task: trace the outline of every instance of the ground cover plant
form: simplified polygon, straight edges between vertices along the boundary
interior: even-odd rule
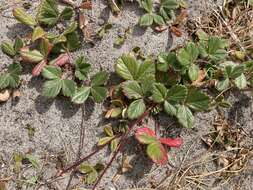
[[[140,56],[133,51],[127,52],[118,58],[114,66],[115,72],[120,79],[118,83],[112,86],[107,85],[109,74],[103,70],[91,75],[91,65],[85,57],[81,56],[75,60],[72,59],[72,53],[80,47],[80,30],[85,38],[89,36],[82,21],[81,9],[90,9],[90,4],[86,2],[80,6],[76,6],[69,1],[65,1],[68,5],[61,12],[58,8],[58,2],[51,0],[42,0],[35,19],[20,8],[15,8],[12,13],[18,21],[32,28],[32,35],[27,39],[18,38],[13,42],[3,42],[1,46],[2,50],[13,62],[7,69],[0,74],[0,90],[7,90],[19,88],[23,64],[36,64],[31,72],[34,77],[42,76],[44,81],[41,94],[48,98],[56,98],[59,94],[66,97],[75,104],[84,104],[89,97],[96,103],[109,102],[104,118],[114,121],[114,126],[104,126],[105,137],[100,138],[95,150],[79,160],[62,167],[51,181],[72,170],[77,171],[84,176],[84,181],[88,184],[93,184],[94,190],[117,156],[124,148],[129,136],[133,133],[138,142],[143,146],[147,156],[157,164],[166,164],[169,158],[167,152],[169,147],[179,148],[184,142],[180,137],[173,138],[156,134],[156,128],[147,124],[145,118],[154,118],[159,114],[166,114],[177,121],[174,127],[194,128],[194,115],[198,112],[203,112],[218,108],[227,108],[231,106],[230,102],[223,96],[226,92],[234,90],[251,91],[253,83],[253,63],[250,52],[245,52],[244,59],[235,59],[234,54],[231,54],[231,41],[216,35],[211,35],[200,29],[183,47],[167,52],[162,52],[156,56]],[[150,26],[154,23],[162,26],[173,14],[173,10],[180,6],[179,1],[162,1],[159,7],[159,13],[155,13],[152,0],[140,1],[140,6],[148,12],[140,18],[139,25],[144,26]],[[110,146],[111,158],[105,166],[99,163],[95,165],[82,163],[108,145]],[[66,27],[60,33],[56,33],[51,30],[58,22],[67,22]],[[30,157],[23,157],[18,160],[28,159],[36,168],[36,162]],[[115,8],[115,1],[109,1]],[[77,15],[78,21],[74,20]]]

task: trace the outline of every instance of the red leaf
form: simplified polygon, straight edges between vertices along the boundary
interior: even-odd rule
[[[163,146],[160,142],[157,142],[149,144],[147,148],[147,152],[148,156],[152,159],[153,162],[159,164],[163,165],[167,163],[168,159],[168,157],[167,152]]]
[[[70,62],[69,55],[66,53],[63,54],[59,55],[56,59],[52,60],[49,64],[54,64],[60,66],[66,65],[65,64]]]
[[[160,138],[159,140],[161,143],[166,145],[170,147],[180,147],[182,145],[183,141],[182,139],[178,137],[179,138],[173,138],[175,139],[171,138]]]
[[[47,63],[47,61],[45,60],[43,60],[35,66],[32,71],[32,75],[35,76],[41,75],[40,74],[41,72],[44,67]]]
[[[136,139],[141,143],[145,144],[149,144],[153,142],[158,142],[158,140],[157,139],[154,131],[147,127],[145,127],[141,128],[137,129],[137,130],[135,134]]]

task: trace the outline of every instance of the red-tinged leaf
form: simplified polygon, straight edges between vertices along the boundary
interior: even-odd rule
[[[24,47],[20,49],[20,54],[23,62],[30,63],[37,63],[41,62],[44,58],[44,56],[37,50],[30,50],[29,47]]]
[[[46,66],[47,62],[46,60],[43,60],[35,66],[32,71],[32,75],[35,76],[39,76],[42,71],[42,69]]]
[[[48,64],[52,65],[56,65],[61,66],[65,65],[65,64],[70,62],[69,55],[66,53],[64,53],[60,55],[55,59],[53,60]]]
[[[87,2],[83,2],[79,7],[79,8],[84,9],[91,10],[92,8],[92,2],[90,1],[85,1]]]
[[[160,138],[159,140],[161,143],[166,145],[170,147],[179,147],[183,144],[183,140],[180,138],[173,138],[175,139],[171,138]]]
[[[168,159],[168,156],[166,151],[162,144],[159,142],[156,142],[149,144],[147,148],[147,152],[148,156],[152,159],[152,161],[158,164],[159,164],[163,165],[167,163]]]
[[[149,128],[145,127],[137,129],[136,134],[135,132],[135,137],[140,143],[147,144],[154,143],[154,142],[158,143],[158,141],[156,137],[155,132]]]

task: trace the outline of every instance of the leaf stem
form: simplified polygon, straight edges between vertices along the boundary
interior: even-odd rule
[[[106,166],[98,178],[92,189],[93,190],[95,190],[98,184],[99,184],[103,177],[106,172],[112,164],[115,159],[122,148],[125,145],[127,136],[128,136],[134,127],[136,125],[142,121],[150,112],[150,110],[155,106],[152,106],[144,112],[140,117],[131,123],[129,124],[129,128],[127,132],[122,136],[121,135],[120,142],[117,149],[114,153],[108,164]]]

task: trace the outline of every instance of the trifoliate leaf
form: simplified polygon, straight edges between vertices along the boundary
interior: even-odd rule
[[[137,99],[142,98],[143,94],[142,88],[141,87],[137,81],[127,81],[122,83],[122,88],[125,95],[126,96],[130,99]]]
[[[207,110],[209,108],[210,98],[204,93],[199,90],[200,89],[193,88],[188,90],[188,94],[185,103],[186,101],[186,105],[187,105],[192,109],[196,111],[200,111]]]
[[[186,99],[188,90],[187,89],[184,85],[175,85],[169,89],[167,95],[167,100],[170,101],[177,102],[181,102],[185,100]]]
[[[13,16],[20,22],[31,27],[37,26],[35,25],[37,24],[34,18],[28,14],[22,9],[20,8],[15,8],[13,11]]]
[[[18,63],[14,63],[12,64],[8,67],[8,71],[6,73],[0,74],[0,89],[3,89],[7,87],[15,88],[19,85],[20,79],[19,75],[21,74],[22,68],[20,64]]]
[[[76,60],[74,64],[75,64],[75,75],[79,80],[83,80],[87,78],[87,75],[90,70],[91,66],[91,65],[87,63],[86,59],[82,56],[80,57]]]
[[[60,68],[55,66],[45,66],[42,71],[42,76],[47,79],[60,79],[62,72]]]
[[[143,15],[140,17],[140,18],[139,22],[140,26],[145,26],[146,27],[147,26],[151,26],[153,24],[154,18],[152,14],[148,13]]]
[[[43,84],[42,95],[50,98],[54,98],[55,97],[59,94],[62,87],[62,80],[60,79],[55,79],[47,81]]]
[[[178,59],[183,66],[188,66],[194,63],[198,57],[199,56],[199,52],[198,48],[193,42],[189,42],[186,46],[186,47],[181,49],[178,54]]]
[[[167,114],[171,116],[176,116],[177,112],[177,109],[174,107],[176,106],[174,106],[167,101],[165,101],[164,104],[164,109]]]
[[[241,74],[240,76],[235,79],[235,83],[237,88],[242,89],[246,88],[247,86],[247,80],[244,74]]]
[[[72,7],[65,7],[60,16],[62,18],[65,20],[70,20],[72,17],[74,13],[74,11]]]
[[[145,112],[146,108],[145,104],[143,99],[140,99],[133,101],[130,105],[127,110],[127,112],[129,119],[135,119],[139,117]]]
[[[32,40],[33,42],[36,41],[36,40],[41,38],[46,34],[44,30],[39,26],[37,26],[34,30],[32,36]]]
[[[78,88],[72,98],[72,102],[73,102],[77,104],[83,104],[88,98],[90,94],[90,87],[82,87]]]
[[[59,18],[59,13],[57,5],[57,1],[53,0],[42,0],[40,5],[39,8],[37,16],[38,21],[42,24],[46,25],[51,26],[56,24]]]
[[[183,105],[178,105],[177,108],[177,113],[176,117],[177,117],[180,124],[184,127],[188,128],[192,128],[194,124],[194,117],[190,109],[187,107]]]
[[[18,36],[15,40],[14,45],[14,50],[17,52],[15,53],[19,53],[20,49],[24,46],[23,40],[19,37]]]
[[[107,94],[107,89],[105,87],[93,86],[91,89],[91,94],[94,99],[95,102],[100,103],[106,98]]]
[[[44,56],[37,50],[29,50],[29,48],[25,47],[24,47],[20,49],[20,54],[23,62],[32,63],[38,63],[44,59]]]
[[[136,59],[130,55],[125,55],[127,54],[123,55],[118,59],[116,64],[115,67],[116,73],[124,79],[129,80],[134,80],[138,78],[138,73],[139,65]]]
[[[10,42],[4,41],[1,45],[2,52],[11,57],[14,57],[16,54],[16,52],[14,48],[12,43]]]
[[[167,91],[168,91],[166,87],[162,84],[160,83],[157,83],[153,84],[152,94],[152,98],[154,102],[159,103],[160,103],[166,100],[167,95]]]
[[[80,48],[81,44],[80,42],[80,38],[79,34],[75,31],[76,32],[73,32],[69,34],[66,35],[67,41],[67,47],[69,51],[73,51],[79,48]]]
[[[91,85],[93,86],[97,86],[104,85],[107,81],[109,76],[107,72],[103,71],[101,71],[95,74],[95,75],[91,77]]]
[[[156,142],[149,144],[147,147],[147,152],[148,156],[152,159],[152,161],[158,164],[161,164],[162,165],[167,163],[168,158],[167,153],[165,149],[160,142]]]
[[[243,74],[244,70],[244,65],[235,65],[237,66],[233,65],[229,65],[225,67],[225,69],[226,73],[225,73],[228,78],[235,79]]]
[[[230,82],[228,78],[226,78],[222,80],[217,82],[216,87],[217,90],[222,91],[228,88],[229,86],[229,82]]]
[[[73,80],[65,79],[63,80],[62,81],[62,93],[64,96],[71,97],[75,94],[76,88],[76,84]]]
[[[198,79],[199,71],[199,67],[197,65],[193,64],[189,67],[188,74],[188,75],[191,81],[194,81]]]

